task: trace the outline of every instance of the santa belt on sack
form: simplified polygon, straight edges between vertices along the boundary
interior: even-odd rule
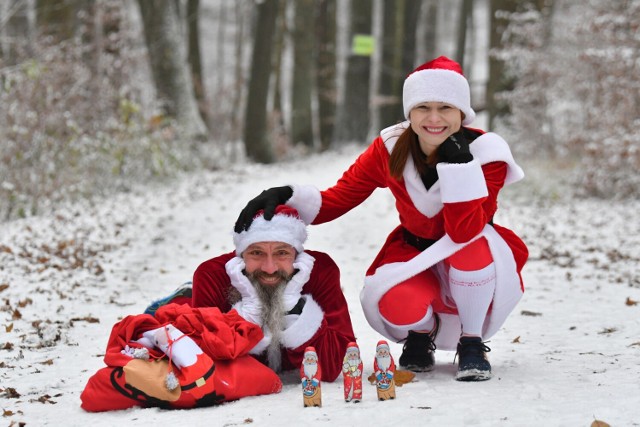
[[[193,382],[189,384],[180,387],[182,391],[189,390],[196,387],[201,387],[205,384],[207,379],[212,375],[215,369],[215,365],[213,364],[212,364],[211,368],[200,378]]]
[[[410,245],[414,247],[420,251],[424,251],[436,242],[437,240],[432,239],[428,239],[422,238],[413,234],[405,228],[403,228],[403,237],[405,242]],[[487,223],[493,226],[493,218]]]

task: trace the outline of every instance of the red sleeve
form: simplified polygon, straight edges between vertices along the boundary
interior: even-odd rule
[[[379,136],[357,159],[342,176],[335,185],[321,192],[322,202],[320,210],[312,224],[319,224],[330,221],[344,214],[360,204],[369,197],[376,188],[387,187],[386,181],[388,174],[388,152],[382,140]]]
[[[492,162],[482,166],[488,192],[488,197],[468,201],[453,203],[445,203],[443,209],[445,231],[451,238],[455,242],[467,242],[475,236],[479,234],[495,213],[497,209],[497,200],[498,194],[504,185],[507,172],[507,164],[503,162]]]
[[[217,307],[223,312],[229,311],[231,307],[228,301],[228,293],[231,286],[230,281],[225,269],[225,264],[236,255],[232,252],[211,259],[202,263],[196,270],[193,277],[192,302],[192,307]]]
[[[307,346],[312,346],[316,349],[320,366],[323,374],[322,380],[331,382],[335,380],[341,372],[344,355],[349,342],[355,341],[354,334],[347,303],[341,288],[339,268],[331,258],[325,253],[313,251],[306,251],[316,259],[309,282],[303,287],[302,294],[310,294],[314,300],[324,312],[324,318],[319,329],[307,343],[287,352],[289,361],[293,367],[299,367],[302,362],[304,351]]]

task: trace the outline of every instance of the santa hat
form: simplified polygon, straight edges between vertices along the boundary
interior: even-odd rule
[[[315,348],[312,346],[307,346],[304,352],[304,359],[311,357],[317,360],[318,358]]]
[[[444,56],[439,57],[420,66],[406,77],[403,88],[403,105],[405,117],[409,119],[409,113],[416,105],[426,102],[443,102],[454,106],[462,111],[465,116],[462,122],[463,125],[469,125],[475,118],[475,113],[470,104],[470,88],[468,82],[464,76],[460,64]]]
[[[390,347],[387,341],[385,340],[379,340],[376,346],[376,352],[377,352],[384,349],[385,350],[390,351]]]
[[[302,221],[296,209],[285,205],[279,205],[276,209],[274,215],[271,220],[264,220],[264,211],[259,211],[254,218],[248,230],[244,230],[240,233],[234,232],[233,238],[236,249],[236,255],[240,256],[245,249],[253,243],[262,242],[284,242],[294,247],[299,254],[304,251],[303,245],[306,240],[307,236],[306,224]]]
[[[359,352],[359,348],[356,342],[350,342],[347,346],[346,353],[357,352]]]

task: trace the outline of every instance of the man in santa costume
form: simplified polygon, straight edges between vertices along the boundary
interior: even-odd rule
[[[341,289],[339,269],[334,261],[325,253],[303,249],[307,236],[306,225],[300,218],[296,210],[286,206],[279,206],[269,221],[260,213],[254,218],[251,227],[234,234],[235,251],[213,258],[201,264],[193,274],[192,307],[217,307],[224,313],[234,308],[244,319],[261,327],[265,337],[249,352],[277,372],[284,370],[300,369],[306,347],[315,347],[324,381],[333,382],[341,372],[342,358],[349,342],[355,341],[353,330],[347,304]]]
[[[321,224],[338,218],[364,201],[378,188],[388,188],[395,198],[400,224],[389,236],[367,272],[361,298],[364,313],[371,326],[388,339],[405,343],[399,364],[415,371],[428,371],[434,367],[434,349],[456,350],[458,363],[456,379],[464,381],[486,380],[492,376],[485,341],[497,332],[520,299],[524,289],[519,275],[529,254],[526,246],[516,234],[494,222],[499,190],[524,178],[524,173],[514,160],[508,145],[499,135],[469,127],[475,117],[470,101],[469,85],[458,63],[445,57],[440,57],[418,67],[406,78],[403,89],[403,105],[406,121],[384,129],[334,186],[322,191],[314,187],[296,184],[268,189],[249,202],[238,218],[235,228],[237,233],[249,227],[256,210],[265,209],[264,219],[272,218],[273,206],[284,204],[295,208],[308,224]]]

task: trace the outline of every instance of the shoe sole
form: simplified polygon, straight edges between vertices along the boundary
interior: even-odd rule
[[[471,370],[458,371],[456,375],[456,380],[469,382],[484,381],[489,380],[492,376],[491,371],[484,371],[476,369],[469,369]]]
[[[429,372],[433,370],[434,366],[425,367],[414,365],[409,365],[405,366],[401,365],[404,369],[414,372],[422,373],[425,372]]]

